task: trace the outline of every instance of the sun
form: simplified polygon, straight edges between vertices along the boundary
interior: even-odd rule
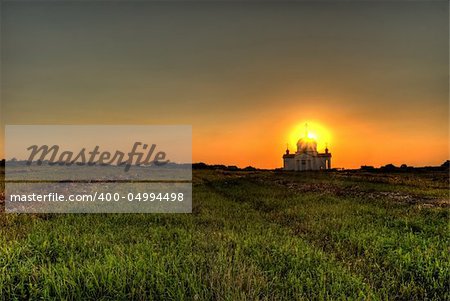
[[[297,141],[301,138],[305,138],[316,140],[317,144],[318,151],[322,151],[328,146],[332,143],[332,136],[331,132],[326,125],[320,122],[312,120],[305,120],[300,122],[293,125],[289,132],[287,142],[289,147],[292,152],[296,150]]]
[[[311,139],[317,140],[317,135],[316,134],[312,132],[308,132],[307,135],[308,138]]]

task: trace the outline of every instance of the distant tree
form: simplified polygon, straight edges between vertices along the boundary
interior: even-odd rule
[[[211,166],[208,165],[202,162],[198,162],[200,163],[193,163],[192,165],[192,169],[212,169]]]
[[[3,167],[5,166],[5,159],[1,159],[3,160],[0,160],[0,166]]]
[[[405,164],[403,164],[399,167],[402,169],[406,169],[409,167]]]
[[[258,170],[254,167],[252,166],[248,166],[243,169],[245,171],[254,171]]]
[[[216,170],[227,170],[227,166],[223,165],[219,165],[221,164],[217,165],[212,165],[212,168]]]
[[[209,165],[205,163],[201,162],[197,162],[199,163],[193,163],[192,165],[192,169],[197,170],[222,170],[233,171],[237,171],[241,170],[240,168],[234,165],[227,166],[219,164],[213,165]],[[253,168],[253,170],[257,170],[256,169],[250,166],[247,168]]]
[[[449,168],[450,166],[450,160],[448,160],[444,162],[441,166],[441,167],[445,168]]]
[[[375,170],[374,166],[368,166],[364,165],[359,169],[366,171],[371,171]]]
[[[237,171],[240,169],[238,167],[233,165],[234,166],[227,166],[227,170],[232,171]]]
[[[399,169],[394,165],[392,164],[388,164],[386,165],[382,167],[381,166],[381,170],[386,171],[394,171]]]

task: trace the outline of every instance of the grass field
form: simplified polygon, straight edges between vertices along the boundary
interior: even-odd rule
[[[196,300],[295,300],[301,299],[432,300],[450,300],[449,199],[448,172],[383,174],[352,172],[306,173],[194,171],[193,214],[144,214],[22,215],[0,214],[0,298],[4,300],[25,299],[70,299],[113,300],[117,299]]]

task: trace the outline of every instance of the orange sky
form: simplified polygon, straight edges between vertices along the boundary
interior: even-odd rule
[[[445,129],[440,133],[433,130],[434,124],[425,124],[421,127],[405,123],[388,125],[381,123],[369,122],[363,118],[359,118],[350,113],[339,112],[317,112],[313,110],[307,114],[291,114],[288,118],[283,112],[273,118],[262,116],[258,123],[252,120],[246,122],[238,123],[227,132],[213,133],[197,133],[194,129],[194,161],[203,161],[209,163],[235,164],[242,167],[249,165],[267,168],[279,167],[283,164],[281,157],[286,148],[286,142],[290,142],[290,152],[295,151],[296,147],[292,137],[296,133],[295,129],[299,129],[297,137],[301,138],[304,134],[304,122],[309,122],[309,131],[319,133],[318,142],[318,151],[323,153],[326,142],[333,157],[332,161],[333,167],[358,168],[362,165],[370,165],[379,166],[391,163],[397,165],[406,164],[415,166],[434,165],[440,165],[449,156],[449,145]],[[320,134],[324,134],[328,139],[321,139]],[[319,132],[316,125],[320,125]]]
[[[417,166],[438,165],[449,158],[448,49],[448,2],[356,2],[335,3],[210,3],[176,2],[170,3],[132,2],[60,3],[2,2],[2,124],[190,124],[193,129],[193,162],[271,168],[280,167],[287,141],[295,151],[295,140],[301,137],[303,124],[308,121],[311,132],[327,133],[318,137],[319,151],[328,143],[334,167],[356,168],[362,165],[408,164]],[[0,134],[0,145],[5,143]]]

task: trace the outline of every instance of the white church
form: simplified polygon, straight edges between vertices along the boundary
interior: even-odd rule
[[[313,138],[309,138],[307,132],[305,136],[297,141],[297,150],[294,154],[290,154],[290,152],[287,147],[286,152],[283,156],[283,169],[290,171],[299,171],[322,170],[331,169],[331,154],[326,146],[324,153],[318,153],[317,148],[317,142]]]

